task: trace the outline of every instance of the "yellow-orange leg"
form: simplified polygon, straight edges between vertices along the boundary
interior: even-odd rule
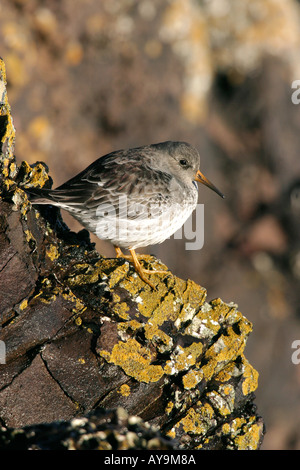
[[[132,260],[132,256],[130,255],[125,255],[122,251],[118,246],[114,246],[116,253],[116,257],[118,258],[122,258],[130,260]]]
[[[117,258],[122,257],[122,258],[130,260],[133,264],[136,271],[142,280],[154,289],[155,289],[155,286],[146,278],[144,274],[167,274],[168,272],[169,271],[161,270],[149,270],[142,268],[142,267],[138,259],[138,255],[136,254],[134,249],[129,249],[131,255],[124,255],[122,251],[119,247],[115,246],[114,248],[115,248]]]

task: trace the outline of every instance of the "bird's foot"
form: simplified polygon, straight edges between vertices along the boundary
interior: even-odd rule
[[[144,269],[141,265],[139,261],[139,257],[140,259],[150,256],[148,255],[137,255],[133,249],[129,249],[130,253],[130,255],[125,255],[120,248],[115,246],[116,256],[118,258],[123,258],[128,260],[132,262],[134,266],[135,270],[142,280],[152,288],[156,291],[156,287],[149,281],[145,275],[146,274],[168,274],[169,272],[165,270],[154,270]]]
[[[122,258],[130,260],[132,260],[132,256],[130,255],[125,255],[119,247],[115,246],[114,246],[116,253],[116,257],[118,258]]]
[[[132,262],[133,261],[133,257],[132,254],[128,255],[124,254],[120,248],[115,246],[116,256],[118,258],[123,258],[127,260]],[[143,259],[151,258],[151,255],[145,254],[141,254],[135,253],[136,256],[138,260]]]

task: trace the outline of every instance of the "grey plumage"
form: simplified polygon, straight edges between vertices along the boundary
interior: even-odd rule
[[[99,238],[107,240],[120,247],[133,249],[162,242],[180,228],[196,207],[198,196],[197,185],[194,180],[200,165],[200,159],[198,151],[190,145],[184,142],[167,142],[137,148],[116,151],[101,157],[80,173],[56,189],[32,191],[30,197],[32,204],[51,204],[67,210],[89,230],[96,234]]]

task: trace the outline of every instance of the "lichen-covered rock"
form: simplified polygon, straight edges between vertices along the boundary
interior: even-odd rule
[[[159,427],[162,435],[175,439],[179,448],[192,449],[258,449],[263,433],[263,422],[257,415],[253,403],[258,375],[244,356],[245,345],[252,328],[251,323],[238,311],[236,304],[226,304],[219,298],[207,303],[205,289],[192,281],[179,279],[171,273],[153,276],[154,290],[140,279],[129,262],[122,259],[106,259],[94,250],[86,231],[71,233],[62,221],[58,210],[46,206],[40,212],[32,208],[24,190],[31,186],[51,185],[47,169],[42,163],[30,167],[25,161],[19,166],[15,165],[12,150],[9,143],[1,155],[0,244],[0,257],[2,265],[0,274],[1,340],[6,345],[6,364],[0,364],[0,420],[6,427],[17,428],[79,417],[98,407],[109,409],[122,407],[129,413]],[[14,133],[8,105],[4,100],[3,115],[6,119],[1,138],[3,144],[13,139]],[[143,262],[147,266],[165,268],[159,260],[146,255]]]

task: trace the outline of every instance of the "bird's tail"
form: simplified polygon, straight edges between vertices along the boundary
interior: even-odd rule
[[[56,201],[53,198],[51,194],[52,190],[46,189],[33,189],[29,188],[31,189],[26,189],[26,192],[29,199],[32,204],[42,205],[49,204],[53,205],[57,205]]]

